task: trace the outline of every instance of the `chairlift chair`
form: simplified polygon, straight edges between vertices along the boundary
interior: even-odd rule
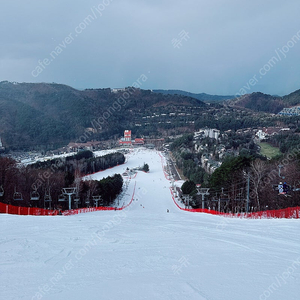
[[[0,196],[1,198],[4,194],[4,190],[2,186],[0,186]]]
[[[89,207],[90,205],[90,198],[86,198],[84,202],[85,202],[85,205]]]
[[[51,210],[51,204],[52,200],[50,192],[50,187],[48,193],[47,190],[45,191],[44,200],[44,208],[49,207]],[[48,205],[45,204],[48,203]]]
[[[79,196],[76,195],[74,199],[74,208],[77,209],[78,209],[78,207],[80,200]]]
[[[60,194],[58,198],[58,202],[62,202],[66,201],[66,199],[64,195],[65,194]]]
[[[49,193],[45,192],[44,201],[45,202],[51,202],[52,200],[50,193],[49,191]]]
[[[15,191],[13,197],[14,201],[22,201],[23,200],[22,193],[18,192]]]
[[[39,193],[35,190],[31,192],[30,200],[33,201],[37,201],[41,198],[40,197]]]
[[[97,208],[100,200],[101,200],[101,196],[97,195],[99,196],[92,196],[96,206]]]

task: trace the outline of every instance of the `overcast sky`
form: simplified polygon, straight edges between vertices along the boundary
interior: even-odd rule
[[[230,0],[89,0],[82,1],[66,0],[12,0],[1,1],[0,20],[1,43],[0,54],[0,81],[4,80],[22,82],[53,82],[66,84],[78,88],[97,88],[130,86],[144,74],[148,79],[142,83],[141,88],[150,89],[179,89],[199,93],[203,92],[213,94],[232,94],[258,91],[281,95],[300,89],[300,0],[254,0],[250,1]]]

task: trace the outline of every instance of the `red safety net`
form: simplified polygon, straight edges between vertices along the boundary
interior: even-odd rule
[[[170,189],[172,197],[172,198],[176,206],[180,209],[186,211],[198,213],[204,213],[216,215],[220,215],[225,217],[250,218],[254,219],[271,218],[288,218],[288,219],[292,218],[299,219],[300,213],[300,207],[287,208],[278,210],[271,210],[263,211],[248,213],[224,213],[213,210],[205,209],[192,209],[182,208],[176,201],[173,193],[171,187]]]
[[[19,215],[33,215],[37,216],[41,215],[56,215],[58,214],[58,210],[51,210],[39,208],[27,207],[22,207],[5,204],[0,202],[0,213],[12,214]]]
[[[247,213],[224,213],[212,210],[206,209],[184,209],[184,210],[192,212],[205,213],[216,215],[221,215],[227,217],[249,218],[255,219],[270,218],[286,218],[290,219],[292,218],[299,219],[300,211],[300,207],[295,207],[291,208],[288,208],[276,210],[271,210]]]

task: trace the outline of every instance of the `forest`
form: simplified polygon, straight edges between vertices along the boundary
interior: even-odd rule
[[[251,144],[246,137],[242,139],[249,147],[237,147],[236,150],[228,153],[221,159],[222,164],[212,174],[208,174],[201,166],[200,162],[203,152],[196,152],[194,148],[193,135],[186,135],[174,141],[170,148],[172,155],[176,160],[176,164],[188,181],[187,180],[182,189],[183,193],[192,196],[190,204],[193,208],[201,208],[201,198],[197,193],[196,184],[200,184],[202,188],[209,188],[209,194],[206,198],[205,207],[226,212],[245,212],[247,204],[247,197],[249,197],[248,205],[250,211],[256,211],[278,209],[297,206],[300,206],[300,151],[299,144],[291,142],[290,146],[283,154],[271,159],[267,159],[259,154],[258,148],[251,148]],[[280,182],[286,182],[287,188],[287,193],[279,195],[278,186]],[[230,142],[230,136],[226,137],[230,145],[235,146],[236,135],[232,135],[233,140]],[[287,141],[294,141],[294,139],[284,139]],[[280,136],[273,139],[280,140]],[[217,142],[211,141],[212,145]],[[207,140],[205,143],[208,146]]]
[[[38,162],[32,165],[24,166],[18,165],[13,159],[5,157],[0,157],[0,185],[1,189],[4,193],[0,199],[1,202],[19,206],[68,209],[66,196],[62,192],[63,188],[75,187],[75,192],[73,196],[74,207],[78,208],[98,205],[99,206],[107,206],[112,205],[117,196],[122,190],[123,180],[121,175],[115,174],[114,176],[105,178],[99,181],[82,180],[83,176],[124,163],[125,159],[124,155],[120,153],[113,153],[100,157],[93,157],[93,153],[89,151],[83,151],[73,156],[51,160],[43,162]],[[96,196],[100,197],[98,203],[92,200]]]
[[[13,151],[18,150],[25,151],[32,150],[45,151],[59,148],[84,137],[83,142],[94,140],[100,141],[117,139],[122,135],[125,129],[131,128],[136,136],[148,136],[153,138],[164,137],[185,133],[190,133],[204,127],[215,128],[221,131],[273,126],[285,126],[300,130],[298,125],[300,117],[281,116],[272,114],[275,104],[279,101],[281,106],[299,103],[298,91],[279,99],[267,95],[254,93],[242,99],[228,100],[224,102],[212,102],[208,104],[187,95],[175,94],[165,94],[129,87],[123,91],[115,92],[108,88],[104,89],[89,89],[80,91],[64,85],[43,83],[35,84],[22,83],[17,85],[7,82],[0,82],[0,119],[1,137],[6,151]],[[274,105],[269,101],[274,98]],[[276,111],[280,108],[276,106]]]

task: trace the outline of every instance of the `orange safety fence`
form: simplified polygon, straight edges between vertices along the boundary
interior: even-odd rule
[[[202,212],[210,214],[219,215],[221,215],[227,217],[232,217],[256,219],[280,218],[295,219],[299,219],[300,217],[300,207],[289,207],[289,208],[274,210],[270,210],[247,213],[222,213],[217,211],[206,209],[183,209],[185,210],[193,212]]]
[[[57,215],[59,211],[57,210],[51,210],[39,208],[29,207],[23,207],[6,204],[0,202],[0,213],[12,214],[19,215],[33,215],[38,216],[53,215]]]
[[[213,210],[207,209],[194,209],[182,208],[176,201],[173,193],[171,187],[170,189],[172,197],[172,198],[175,204],[179,209],[190,212],[203,213],[205,213],[215,215],[220,215],[225,217],[238,218],[262,219],[265,218],[283,218],[292,219],[290,218],[299,219],[300,217],[300,207],[291,207],[283,209],[275,210],[271,210],[247,213],[224,213]]]

